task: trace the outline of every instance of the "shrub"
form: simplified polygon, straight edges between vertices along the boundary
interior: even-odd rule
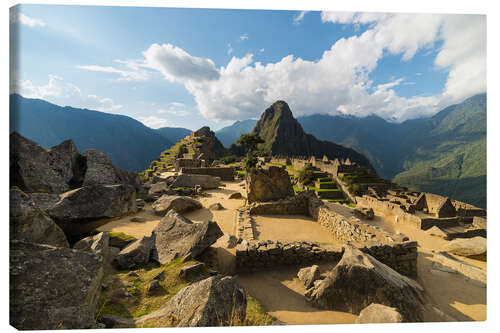
[[[314,170],[313,170],[311,165],[307,164],[304,168],[305,169],[300,170],[297,178],[299,179],[297,180],[305,185],[310,184],[314,181]]]

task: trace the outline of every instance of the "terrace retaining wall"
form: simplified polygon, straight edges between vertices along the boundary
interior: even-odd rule
[[[234,179],[234,172],[235,174],[234,168],[230,167],[211,167],[199,168],[183,167],[185,168],[181,168],[181,172],[187,174],[200,174],[214,176],[219,177],[222,179],[220,180],[229,181],[233,181]]]

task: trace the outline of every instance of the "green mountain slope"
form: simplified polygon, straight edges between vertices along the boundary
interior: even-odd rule
[[[302,127],[294,117],[286,102],[282,101],[277,101],[270,106],[261,116],[252,133],[258,134],[264,141],[260,148],[275,155],[300,156],[313,156],[321,158],[325,155],[330,159],[341,158],[347,158],[359,164],[373,169],[369,161],[366,157],[352,149],[341,146],[328,141],[324,141],[318,140],[312,135],[305,133]]]
[[[171,146],[172,142],[160,135],[152,129],[129,117],[84,109],[60,106],[38,99],[28,99],[13,93],[10,97],[10,132],[16,131],[22,135],[38,143],[44,147],[52,147],[67,139],[72,139],[80,152],[91,148],[99,150],[108,155],[116,166],[129,171],[138,171],[146,168],[162,151]]]
[[[402,145],[408,147],[408,152],[402,162],[402,171],[393,177],[396,183],[412,188],[441,194],[482,207],[486,209],[486,93],[472,97],[459,104],[448,107],[432,117],[414,127],[408,134],[407,139]]]

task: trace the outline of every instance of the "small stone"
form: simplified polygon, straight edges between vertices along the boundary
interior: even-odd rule
[[[113,293],[114,298],[115,297],[121,298],[125,297],[129,297],[130,295],[126,289],[125,288],[121,288],[117,290]]]
[[[156,280],[161,281],[165,279],[165,271],[163,270],[157,274],[153,277],[153,280]]]
[[[134,271],[132,271],[127,274],[129,277],[137,277],[138,279],[139,275]]]
[[[151,292],[159,288],[160,286],[160,285],[158,280],[152,280],[149,284],[146,291]]]
[[[222,210],[225,208],[219,203],[215,203],[209,206],[209,210]]]
[[[236,193],[232,193],[231,196],[230,194],[228,198],[231,199],[242,199],[242,194],[239,192],[234,192]]]
[[[147,220],[146,218],[138,217],[134,217],[130,218],[130,221],[133,222],[146,222]]]

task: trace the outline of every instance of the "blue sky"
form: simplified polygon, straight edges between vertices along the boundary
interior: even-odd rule
[[[282,99],[288,102],[295,116],[323,113],[363,116],[376,114],[386,119],[399,121],[431,115],[448,105],[486,90],[486,16],[473,15],[388,14],[282,11],[83,6],[21,5],[11,10],[11,31],[16,37],[10,48],[15,59],[11,71],[11,90],[26,97],[41,98],[60,105],[68,105],[127,115],[153,127],[175,126],[196,129],[204,125],[217,129],[239,120],[258,117],[274,100]]]

